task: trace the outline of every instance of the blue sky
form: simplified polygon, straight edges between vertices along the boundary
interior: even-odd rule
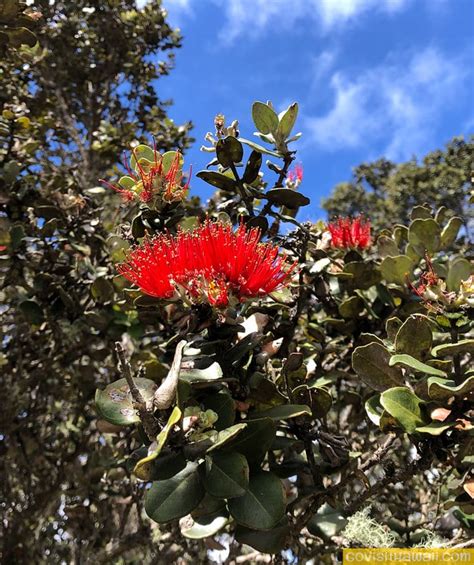
[[[474,0],[163,0],[172,24],[181,28],[184,37],[183,48],[176,52],[176,70],[156,83],[160,96],[175,100],[169,115],[178,123],[190,119],[194,122],[195,146],[186,155],[186,163],[192,163],[194,172],[204,168],[210,155],[199,151],[205,132],[213,130],[213,116],[220,111],[230,120],[238,118],[242,136],[249,138],[255,129],[249,116],[253,100],[271,100],[279,111],[295,100],[301,107],[296,129],[304,135],[295,145],[306,173],[301,190],[311,198],[311,205],[300,211],[300,219],[316,219],[324,214],[319,207],[321,198],[328,195],[334,184],[350,179],[352,166],[384,155],[396,161],[402,161],[440,147],[454,135],[471,133],[474,129]],[[213,191],[199,179],[193,178],[192,190],[207,198]]]

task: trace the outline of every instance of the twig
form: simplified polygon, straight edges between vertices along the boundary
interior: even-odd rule
[[[126,380],[128,385],[134,402],[134,406],[137,411],[143,426],[145,432],[151,441],[155,441],[159,428],[159,424],[153,414],[152,410],[147,405],[141,393],[137,387],[133,378],[131,368],[129,363],[125,356],[125,352],[120,342],[116,342],[115,347],[119,362],[119,370]]]
[[[380,462],[386,454],[397,438],[396,434],[390,433],[382,445],[378,447],[374,453],[361,465],[359,470],[363,472],[364,471],[372,467],[376,464]]]

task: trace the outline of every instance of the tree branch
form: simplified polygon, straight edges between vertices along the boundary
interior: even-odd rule
[[[136,408],[143,426],[145,432],[151,441],[155,441],[159,428],[159,424],[151,410],[147,405],[142,395],[136,385],[132,375],[130,364],[126,358],[124,350],[120,342],[116,342],[115,347],[119,362],[119,369],[121,373],[126,380]]]

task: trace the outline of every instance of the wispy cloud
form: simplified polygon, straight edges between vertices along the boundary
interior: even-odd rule
[[[403,10],[412,0],[290,0],[228,0],[212,0],[215,4],[224,10],[226,17],[226,22],[220,34],[220,39],[229,44],[242,35],[255,35],[274,25],[288,29],[300,20],[310,20],[316,24],[321,31],[327,32],[357,18],[362,14],[371,11],[379,11],[387,13],[392,13]]]
[[[461,59],[455,60],[446,57],[435,48],[427,48],[411,57],[371,68],[353,77],[344,72],[333,72],[330,82],[334,95],[331,109],[325,115],[308,117],[305,124],[309,135],[319,146],[328,150],[337,150],[344,148],[382,146],[381,152],[394,159],[407,159],[414,153],[425,150],[438,126],[444,109],[459,93],[468,68]]]

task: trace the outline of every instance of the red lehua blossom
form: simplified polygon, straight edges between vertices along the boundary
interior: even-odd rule
[[[327,228],[331,235],[331,243],[333,247],[340,248],[358,248],[363,249],[369,247],[371,244],[371,229],[370,222],[365,220],[360,216],[354,219],[348,218],[338,218],[335,222],[328,224]]]
[[[293,170],[289,171],[289,172],[287,176],[287,180],[292,183],[296,182],[301,183],[301,182],[303,178],[303,168],[301,164],[296,164]]]
[[[256,228],[247,229],[242,223],[234,233],[231,225],[218,222],[207,221],[192,231],[179,233],[175,236],[161,234],[145,241],[139,246],[132,250],[126,261],[119,268],[119,272],[136,285],[146,294],[160,298],[169,299],[174,295],[176,290],[184,290],[193,303],[208,302],[211,306],[226,307],[231,297],[236,301],[268,294],[287,282],[296,264],[290,264],[285,256],[279,256],[277,247],[267,243],[260,243],[260,231]]]
[[[104,180],[100,181],[120,194],[127,203],[136,198],[145,203],[150,202],[155,194],[160,194],[163,199],[168,202],[178,201],[183,199],[188,189],[191,175],[191,170],[187,182],[183,187],[180,183],[182,176],[180,169],[182,155],[176,151],[175,156],[167,173],[164,172],[162,155],[156,150],[156,142],[153,149],[154,161],[149,165],[141,164],[134,148],[131,152],[135,158],[138,171],[138,174],[133,171],[128,164],[127,158],[124,158],[124,165],[128,174],[133,180],[137,187],[136,191],[127,189]]]

